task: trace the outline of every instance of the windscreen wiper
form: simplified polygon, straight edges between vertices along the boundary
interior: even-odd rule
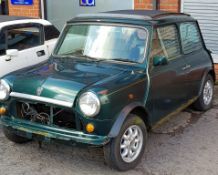
[[[91,61],[95,60],[93,61],[99,61],[99,59],[94,57],[92,57],[88,55],[78,55],[78,57],[87,58],[89,60],[93,60]]]
[[[114,58],[112,59],[107,59],[110,60],[114,61],[127,62],[132,63],[136,63],[138,62],[134,61],[128,59],[118,58]]]

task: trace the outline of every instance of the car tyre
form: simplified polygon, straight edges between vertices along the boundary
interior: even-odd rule
[[[194,108],[200,111],[206,111],[212,107],[212,105],[214,94],[214,81],[211,75],[208,75],[204,82],[203,88],[201,93],[198,99],[194,104]]]
[[[128,170],[136,167],[140,161],[144,153],[145,147],[147,140],[147,130],[146,126],[144,122],[140,117],[133,114],[130,114],[125,121],[117,137],[112,139],[108,144],[104,146],[104,150],[105,162],[112,168],[116,169],[120,171],[126,171]]]
[[[31,140],[24,137],[19,136],[14,133],[13,129],[9,128],[5,126],[3,126],[3,132],[6,138],[11,141],[15,143],[21,144],[26,143],[30,141],[31,141]]]

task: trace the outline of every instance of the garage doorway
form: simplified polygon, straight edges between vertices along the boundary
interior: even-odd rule
[[[100,12],[117,10],[130,9],[134,9],[134,0],[127,0],[123,1],[113,0],[91,0],[94,1],[94,6],[82,6],[80,5],[80,1],[84,2],[84,0],[67,0],[63,1],[57,0],[44,0],[44,4],[45,18],[50,21],[60,30],[62,29],[66,21],[74,17],[79,14],[90,13],[95,13]]]
[[[8,15],[8,0],[0,0],[0,15]]]

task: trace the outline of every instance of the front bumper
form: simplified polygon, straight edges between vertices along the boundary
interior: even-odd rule
[[[29,135],[33,135],[33,134],[45,137],[45,138],[62,140],[66,141],[70,141],[87,144],[92,145],[100,146],[104,145],[109,142],[110,139],[106,136],[100,136],[96,135],[86,134],[80,131],[71,130],[59,128],[56,127],[43,125],[15,118],[14,117],[2,116],[1,119],[1,124],[7,127],[10,127],[18,131],[24,132],[28,134]]]

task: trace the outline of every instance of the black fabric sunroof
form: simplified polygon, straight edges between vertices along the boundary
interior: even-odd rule
[[[136,15],[144,16],[148,16],[152,18],[156,16],[167,14],[170,14],[170,12],[163,11],[157,10],[120,10],[118,11],[113,11],[105,12],[105,13],[120,14]]]
[[[4,22],[18,20],[27,19],[31,19],[33,18],[23,17],[12,16],[4,15],[0,15],[0,22]]]
[[[163,20],[163,21],[167,19],[173,21],[173,20],[177,21],[194,20],[190,15],[184,13],[180,13],[170,12],[158,10],[119,10],[117,11],[112,11],[97,13],[91,14],[87,14],[79,15],[76,17],[68,21],[69,22],[71,22],[75,20],[82,19],[91,18],[95,19],[100,17],[105,18],[111,18],[109,17],[116,18],[132,19],[147,20],[154,20],[159,21]],[[182,18],[178,18],[179,15]]]

